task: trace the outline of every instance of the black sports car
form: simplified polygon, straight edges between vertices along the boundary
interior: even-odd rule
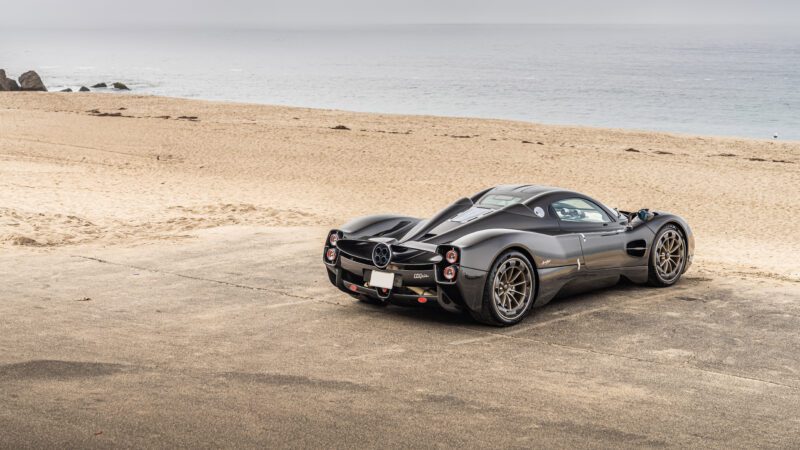
[[[504,326],[516,324],[534,307],[544,305],[555,297],[614,285],[623,277],[633,282],[662,287],[676,283],[692,262],[694,239],[688,224],[676,215],[642,209],[635,213],[614,210],[583,194],[558,188],[532,185],[504,185],[488,189],[457,201],[428,220],[394,215],[377,215],[356,219],[330,232],[325,244],[323,259],[331,282],[341,290],[363,301],[407,305],[435,302],[448,311],[468,311],[476,320],[493,325]]]

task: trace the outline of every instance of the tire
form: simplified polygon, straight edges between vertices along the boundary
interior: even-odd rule
[[[501,254],[494,262],[487,278],[483,293],[481,312],[471,312],[474,319],[482,323],[495,326],[509,326],[517,324],[524,319],[531,310],[535,298],[537,277],[534,266],[524,254],[512,250]],[[523,289],[519,291],[511,288]]]
[[[680,278],[686,266],[687,254],[687,246],[685,237],[681,229],[673,224],[668,224],[661,228],[654,238],[650,254],[648,266],[648,284],[655,287],[666,287],[674,285]]]

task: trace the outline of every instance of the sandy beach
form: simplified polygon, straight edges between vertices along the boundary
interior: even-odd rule
[[[494,120],[370,114],[273,106],[208,102],[134,95],[7,93],[0,97],[0,243],[6,252],[27,248],[44,249],[85,244],[128,245],[155,240],[183,239],[192,230],[227,225],[332,227],[355,216],[389,211],[425,217],[456,199],[497,183],[551,184],[586,192],[620,209],[652,208],[686,216],[697,236],[697,270],[725,273],[743,273],[800,281],[800,261],[793,257],[800,244],[800,230],[794,213],[800,194],[800,143],[735,139],[546,125]]]

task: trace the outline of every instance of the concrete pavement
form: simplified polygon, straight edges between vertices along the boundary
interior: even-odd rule
[[[665,290],[627,285],[557,301],[537,311],[517,327],[495,329],[430,308],[382,308],[358,303],[330,286],[319,258],[325,230],[313,228],[221,228],[202,232],[194,239],[126,247],[66,247],[49,250],[15,250],[0,255],[0,447],[410,447],[796,447],[800,446],[800,290],[796,283],[690,272],[679,285]]]

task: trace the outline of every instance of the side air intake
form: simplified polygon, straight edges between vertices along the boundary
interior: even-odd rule
[[[631,256],[638,257],[642,257],[645,255],[647,248],[645,240],[637,240],[629,242],[626,246],[627,253]]]

